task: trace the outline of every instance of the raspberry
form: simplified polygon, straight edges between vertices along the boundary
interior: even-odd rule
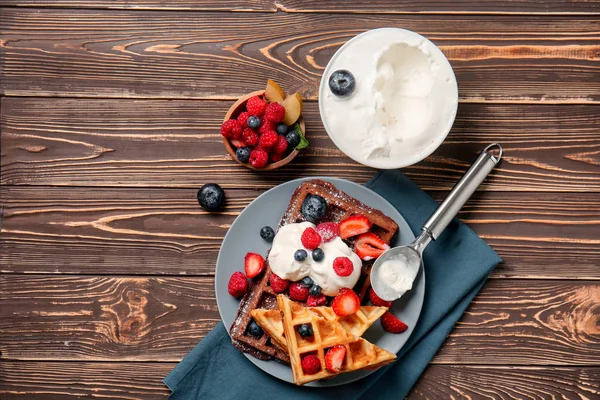
[[[283,156],[285,155],[281,154],[274,153],[270,155],[270,158],[271,162],[275,163],[280,161],[285,157]]]
[[[276,132],[271,130],[261,135],[259,141],[260,146],[264,148],[271,148],[278,140],[279,136]]]
[[[321,370],[321,364],[319,359],[316,355],[312,354],[308,354],[302,358],[301,363],[302,369],[305,374],[310,375],[315,374]]]
[[[270,121],[275,122],[280,122],[284,119],[285,115],[285,109],[281,104],[274,102],[275,103],[271,103],[266,106],[265,114],[265,118]]]
[[[261,168],[267,165],[269,157],[267,152],[262,149],[254,149],[250,154],[250,162],[253,167],[257,168]]]
[[[300,282],[295,282],[290,285],[289,290],[289,296],[291,300],[302,302],[306,301],[309,295],[309,289],[301,284]]]
[[[305,229],[301,236],[301,241],[303,246],[308,249],[311,250],[318,248],[321,243],[321,237],[314,229],[309,227]]]
[[[261,124],[259,127],[259,132],[260,134],[264,134],[269,131],[274,131],[276,128],[276,124],[272,122],[265,119],[264,118],[261,122]]]
[[[242,272],[236,271],[231,275],[228,285],[228,290],[229,294],[235,297],[240,297],[247,293],[248,287],[248,282],[246,276]]]
[[[307,306],[311,307],[315,307],[325,305],[327,301],[326,297],[322,294],[321,294],[317,296],[308,296],[307,301]]]
[[[248,112],[244,112],[240,113],[237,119],[237,120],[242,126],[243,127],[247,127],[247,121],[250,115]]]
[[[375,306],[391,307],[393,302],[391,301],[386,301],[382,299],[376,294],[372,288],[370,288],[369,293],[369,299],[372,305]]]
[[[258,144],[259,138],[258,134],[255,131],[250,128],[244,128],[243,132],[242,133],[242,139],[245,145],[250,147],[254,146]]]
[[[273,148],[273,153],[282,155],[286,153],[288,147],[288,143],[284,135],[279,135],[278,139]]]
[[[230,139],[234,137],[232,132],[233,128],[237,126],[238,122],[235,120],[231,119],[226,121],[222,124],[220,132],[221,132],[222,136],[223,136]]]
[[[241,138],[242,130],[243,129],[241,124],[236,120],[230,120],[226,122],[229,123],[231,128],[230,131],[230,138],[233,139],[239,139]],[[233,121],[230,124],[229,121]]]
[[[252,96],[247,102],[246,106],[247,112],[251,115],[258,116],[262,116],[265,112],[267,106],[266,102],[259,97],[257,96]]]
[[[333,268],[336,274],[339,276],[345,277],[351,275],[354,270],[353,262],[347,257],[336,257],[333,263]]]
[[[334,239],[335,237],[339,236],[339,232],[338,225],[333,222],[324,222],[317,225],[315,229],[321,237],[325,243],[330,241]]]
[[[290,281],[285,279],[280,278],[279,276],[273,273],[272,272],[269,278],[270,285],[274,292],[277,293],[281,293],[285,291],[288,287],[290,283]]]

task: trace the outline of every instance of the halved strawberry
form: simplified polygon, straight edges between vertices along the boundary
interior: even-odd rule
[[[341,221],[338,225],[339,231],[339,235],[342,239],[346,239],[355,236],[359,235],[363,233],[368,232],[371,227],[371,223],[368,218],[362,215],[353,215]]]
[[[407,330],[408,326],[388,311],[381,316],[380,319],[381,324],[384,330],[391,333],[401,333]]]
[[[354,248],[355,253],[363,260],[369,260],[374,259],[378,257],[384,252],[390,248],[384,241],[372,232],[368,232],[360,235],[357,239]]]
[[[253,278],[260,274],[264,269],[265,265],[265,261],[263,257],[259,254],[253,253],[247,253],[245,257],[245,263],[244,265],[247,278]]]
[[[335,297],[331,305],[332,308],[335,313],[340,316],[344,316],[356,313],[360,307],[360,300],[356,293],[352,290],[340,290],[340,294]]]
[[[325,364],[328,371],[334,373],[340,373],[346,354],[346,347],[342,345],[336,345],[329,349],[325,355]]]

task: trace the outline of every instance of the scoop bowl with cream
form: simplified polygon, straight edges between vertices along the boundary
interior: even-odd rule
[[[412,31],[394,28],[384,28],[368,31],[351,39],[336,52],[325,69],[319,90],[319,109],[326,131],[338,148],[355,161],[374,168],[387,169],[401,168],[420,161],[432,153],[445,139],[454,121],[458,104],[458,91],[456,79],[450,64],[440,49],[427,39]],[[336,95],[330,84],[330,78],[336,71],[349,71],[353,78],[351,94],[342,96]]]

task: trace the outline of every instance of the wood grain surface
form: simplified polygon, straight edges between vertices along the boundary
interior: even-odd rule
[[[462,101],[559,102],[590,103],[600,100],[600,91],[598,18],[594,16],[432,15],[397,16],[340,14],[333,18],[327,14],[281,13],[275,19],[271,13],[217,13],[30,9],[5,8],[0,17],[4,37],[0,43],[0,69],[4,76],[0,88],[5,95],[152,98],[234,98],[262,87],[268,78],[275,79],[289,91],[299,90],[305,98],[315,99],[323,68],[340,45],[360,32],[379,27],[401,27],[419,32],[441,47],[453,65],[459,85],[459,94]],[[240,71],[252,71],[239,80]]]
[[[365,183],[376,171],[359,165],[341,153],[328,137],[320,120],[317,102],[306,102],[305,117],[311,146],[286,167],[272,172],[255,172],[241,167],[229,157],[222,143],[218,128],[232,101],[184,101],[11,98],[2,98],[0,117],[2,183],[12,185],[54,185],[168,187],[196,187],[213,180],[226,187],[233,187],[268,188],[291,179],[307,176],[334,176]],[[600,191],[600,105],[539,105],[461,104],[455,124],[449,136],[438,150],[425,161],[404,170],[424,190],[449,190],[486,145],[493,142],[501,142],[505,150],[504,160],[481,189],[499,191]]]
[[[29,399],[33,397],[40,400],[53,400],[99,396],[106,399],[149,400],[164,399],[170,391],[155,377],[167,375],[176,364],[163,362],[155,363],[141,363],[131,362],[121,363],[75,362],[64,363],[54,362],[0,362],[0,370],[5,378],[0,384],[0,393],[15,399]],[[408,398],[415,399],[469,398],[473,400],[509,399],[527,396],[530,400],[593,398],[600,388],[600,367],[508,367],[454,366],[432,365],[426,370],[417,387]]]
[[[56,276],[1,275],[0,280],[0,296],[3,306],[0,312],[0,350],[4,359],[21,360],[177,361],[195,346],[219,320],[212,278]],[[440,364],[463,364],[586,365],[593,366],[600,364],[600,354],[595,350],[600,339],[600,282],[495,280],[490,280],[460,320],[433,362]]]
[[[212,275],[222,239],[237,216],[262,190],[226,189],[227,203],[222,213],[207,213],[198,206],[195,189],[161,189],[22,187],[0,187],[0,197],[4,202],[2,232],[0,239],[0,271],[10,273],[122,274],[129,275]],[[534,193],[480,192],[466,204],[459,216],[500,253],[504,261],[493,273],[493,278],[561,279],[600,279],[600,236],[600,198],[596,193],[581,194],[547,193],[539,200]],[[445,195],[445,191],[431,193],[439,202]]]

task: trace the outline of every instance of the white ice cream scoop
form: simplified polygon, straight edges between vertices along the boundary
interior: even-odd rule
[[[491,144],[483,150],[477,159],[452,190],[424,225],[420,236],[409,245],[396,247],[388,250],[379,257],[374,264],[370,276],[371,284],[376,294],[383,300],[392,301],[402,296],[406,291],[410,290],[419,270],[421,264],[423,251],[432,240],[436,240],[483,181],[502,157],[502,147],[498,144]],[[497,149],[497,156],[491,153],[492,149]]]

